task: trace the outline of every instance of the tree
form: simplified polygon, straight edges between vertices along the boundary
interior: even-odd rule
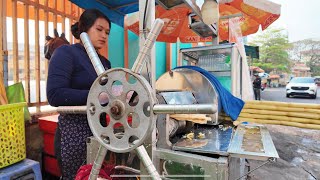
[[[311,72],[313,76],[320,76],[320,41],[315,40],[311,39],[305,39],[307,40],[303,40],[292,43],[293,45],[291,49],[290,48],[290,53],[291,59],[298,62],[302,62],[306,63],[307,66],[310,67]]]
[[[260,34],[255,37],[254,38],[248,45],[259,46],[260,59],[254,59],[253,61],[253,65],[258,66],[266,71],[267,73],[273,70],[280,71],[280,72],[289,71],[289,70],[291,66],[291,62],[289,58],[289,55],[287,50],[293,46],[289,43],[287,34],[284,33],[284,29],[276,28],[268,28],[268,29],[264,31]]]

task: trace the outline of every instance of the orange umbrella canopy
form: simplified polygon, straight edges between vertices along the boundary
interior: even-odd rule
[[[257,32],[261,24],[262,31],[264,30],[275,21],[280,17],[280,10],[281,6],[266,0],[220,0],[219,9],[220,17],[228,16],[242,13],[238,20],[241,30],[243,36],[249,35]],[[229,36],[229,19],[220,19],[219,24],[219,36],[221,40],[228,40]]]
[[[262,30],[266,29],[272,23],[279,18],[280,14],[280,5],[264,0],[220,0],[219,9],[220,17],[229,17],[236,14],[241,14],[240,18],[238,18],[239,23],[243,36],[255,33],[258,31],[260,25],[262,26]],[[164,20],[165,24],[157,40],[158,41],[174,43],[179,38],[181,42],[188,43],[202,42],[207,41],[211,41],[212,37],[202,38],[199,36],[189,28],[189,24],[188,15],[193,12],[190,8],[185,5],[180,5],[175,7],[168,10],[165,9],[158,5],[157,4],[155,17],[160,18]],[[229,19],[221,18],[219,22],[219,37],[221,41],[225,40],[229,40]],[[139,34],[139,23],[137,19],[127,27],[136,34]]]
[[[188,43],[200,42],[207,41],[211,41],[211,38],[202,38],[199,36],[189,28],[188,21],[188,15],[193,11],[185,5],[181,5],[168,10],[165,9],[159,5],[157,5],[155,9],[155,17],[157,18],[161,18],[164,22],[164,26],[161,31],[159,37],[158,35],[157,41],[168,42],[172,43],[177,42],[177,38],[179,38],[181,42]],[[137,19],[136,19],[134,23],[128,26],[128,29],[138,35],[139,33],[139,23]]]
[[[252,71],[260,73],[266,72],[264,70],[258,67],[254,66],[250,66],[250,71]]]

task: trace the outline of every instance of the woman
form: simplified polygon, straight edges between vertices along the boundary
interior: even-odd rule
[[[50,60],[47,83],[47,96],[49,104],[53,106],[81,106],[86,105],[87,98],[90,88],[97,76],[93,66],[88,56],[82,43],[78,43],[73,45],[63,45],[55,50]],[[58,126],[55,138],[55,151],[62,173],[63,179],[74,179],[78,169],[81,165],[85,164],[86,156],[86,138],[93,135],[88,124],[86,115],[63,114],[59,116]],[[80,17],[79,22],[72,25],[71,30],[75,38],[79,39],[81,33],[86,32],[96,50],[106,47],[111,26],[111,23],[108,17],[107,17],[99,11],[94,9],[85,10]],[[112,67],[110,63],[105,57],[99,55],[101,61],[106,70]]]

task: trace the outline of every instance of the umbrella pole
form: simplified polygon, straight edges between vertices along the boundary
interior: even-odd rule
[[[139,43],[140,49],[142,48],[146,39],[146,35],[150,30],[153,23],[155,19],[155,0],[139,0],[139,33]],[[148,69],[147,73],[150,79],[150,83],[153,88],[155,84],[155,48],[153,47],[150,52],[149,57],[146,64]],[[145,24],[145,30],[143,26]],[[144,23],[142,22],[147,21]],[[147,10],[146,11],[146,12],[143,11]]]
[[[216,31],[217,35],[215,38],[212,38],[212,45],[219,45],[219,19],[217,22],[217,27],[216,25],[217,29]],[[219,11],[219,5],[218,7],[218,13]]]
[[[139,45],[141,49],[144,45],[145,39],[144,33],[147,33],[151,28],[151,26],[155,20],[155,0],[139,0]],[[154,45],[150,52],[149,57],[146,64],[148,69],[147,73],[149,73],[150,81],[151,87],[152,85],[154,92],[155,90],[155,81],[156,77],[155,76],[156,72],[155,63],[155,47]],[[147,138],[144,144],[150,145],[146,147],[146,151],[148,154],[153,163],[157,167],[158,164],[153,157],[153,149],[155,149],[154,143],[156,138],[156,132],[157,131],[153,130],[151,137]],[[150,175],[141,160],[140,163],[141,175]],[[143,25],[144,19],[146,20],[145,24],[147,29],[143,29]],[[141,179],[146,179],[142,177],[141,177]],[[147,4],[147,9],[146,6],[146,2]],[[146,12],[144,12],[145,10],[146,8]],[[147,30],[147,32],[144,31]],[[146,13],[145,15],[143,14]]]

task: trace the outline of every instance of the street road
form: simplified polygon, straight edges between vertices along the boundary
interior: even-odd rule
[[[299,103],[307,103],[320,104],[320,87],[318,87],[317,98],[315,99],[313,99],[309,97],[299,97],[295,96],[295,97],[286,98],[286,96],[285,87],[277,88],[271,88],[267,87],[264,91],[261,92],[261,97],[263,100],[272,101],[288,102]]]

